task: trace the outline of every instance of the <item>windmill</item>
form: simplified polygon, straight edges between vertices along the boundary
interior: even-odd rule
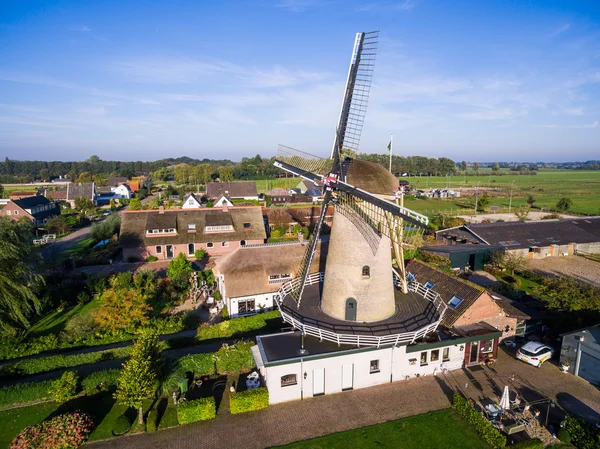
[[[290,295],[301,315],[303,296],[328,206],[333,205],[335,210],[319,307],[325,314],[339,320],[365,322],[381,321],[394,315],[396,309],[394,273],[404,294],[409,293],[404,265],[403,252],[408,243],[406,238],[421,234],[428,222],[428,218],[389,200],[398,191],[399,179],[378,164],[342,156],[345,149],[357,151],[364,121],[373,72],[379,31],[365,33],[357,33],[352,54],[341,110],[330,159],[321,158],[281,145],[274,166],[323,187],[325,193],[320,215],[299,267]],[[395,255],[398,270],[394,270],[392,262],[392,248]]]

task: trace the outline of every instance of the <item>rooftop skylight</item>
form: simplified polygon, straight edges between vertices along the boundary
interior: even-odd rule
[[[457,296],[453,296],[449,302],[448,301],[448,306],[449,304],[450,308],[454,309],[463,302],[463,299]]]

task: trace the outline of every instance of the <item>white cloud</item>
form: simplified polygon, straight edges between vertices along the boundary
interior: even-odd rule
[[[559,27],[552,32],[548,34],[548,37],[555,37],[562,33],[563,33],[569,30],[571,26],[570,22],[565,24]]]
[[[404,0],[396,5],[396,9],[403,11],[407,11],[411,10],[416,6],[416,2],[413,0]]]
[[[539,127],[544,128],[557,128],[580,129],[586,129],[599,128],[600,126],[600,120],[593,121],[595,122],[584,124],[573,124],[569,125],[557,124],[549,124],[539,125]]]
[[[90,28],[83,24],[82,25],[74,26],[70,27],[69,29],[73,31],[86,32],[90,32],[91,30]]]

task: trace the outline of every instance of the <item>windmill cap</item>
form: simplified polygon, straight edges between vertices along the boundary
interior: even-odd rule
[[[358,159],[351,159],[349,167],[346,176],[346,182],[350,184],[373,194],[388,195],[392,194],[399,189],[399,180],[383,166],[375,162],[366,161]]]

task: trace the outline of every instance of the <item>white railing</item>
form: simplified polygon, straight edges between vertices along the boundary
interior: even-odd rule
[[[413,281],[408,284],[409,291],[414,292],[422,296],[433,304],[438,312],[439,316],[436,321],[420,329],[414,331],[396,334],[391,334],[382,336],[341,334],[303,323],[292,316],[283,309],[282,304],[283,299],[290,293],[299,281],[299,277],[282,285],[278,291],[275,299],[283,320],[306,335],[314,336],[320,339],[335,342],[339,345],[344,344],[360,346],[374,346],[378,347],[390,344],[399,345],[407,343],[413,343],[417,340],[436,330],[442,320],[447,307],[438,293],[436,293],[418,283]],[[306,284],[309,285],[322,282],[324,278],[324,272],[310,274],[307,278]],[[394,274],[394,284],[399,283],[399,279]]]

